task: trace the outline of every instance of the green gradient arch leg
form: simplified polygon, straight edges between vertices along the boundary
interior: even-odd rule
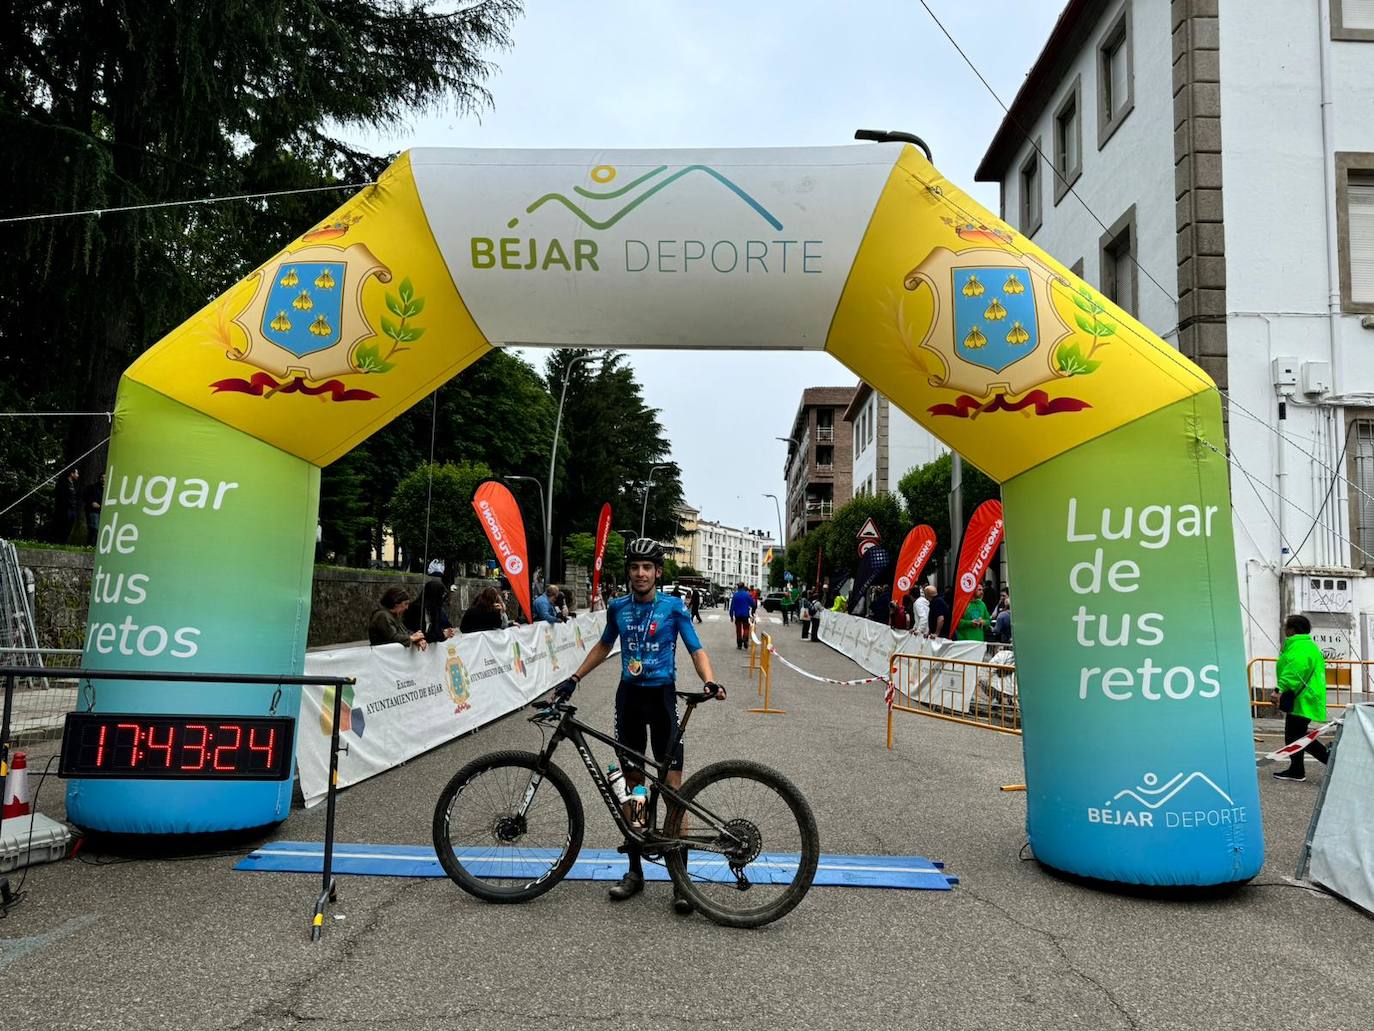
[[[1037,859],[1064,872],[1129,883],[1223,884],[1253,878],[1263,863],[1263,844],[1235,568],[1228,480],[1223,441],[1219,398],[1213,391],[1173,404],[1010,479],[1003,490],[1015,587],[1016,648],[1026,770],[1028,835]]]
[[[94,669],[292,674],[301,672],[308,626],[319,485],[319,468],[125,378],[118,395],[105,488],[83,665]],[[287,817],[293,784],[284,782],[70,780],[67,789],[67,814],[86,829],[147,834],[240,829],[272,824]],[[276,689],[261,686],[96,682],[77,701],[85,709],[90,691],[96,712],[174,712],[227,716],[268,714]],[[299,688],[284,688],[275,706],[279,715],[298,717]]]

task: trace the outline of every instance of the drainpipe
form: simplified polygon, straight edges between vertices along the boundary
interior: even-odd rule
[[[1332,394],[1343,394],[1343,369],[1338,320],[1340,314],[1339,257],[1336,233],[1335,159],[1332,75],[1331,0],[1319,0],[1318,43],[1320,82],[1320,109],[1322,140],[1322,175],[1325,204],[1325,237],[1327,257],[1328,296],[1327,300],[1329,348],[1332,367]]]

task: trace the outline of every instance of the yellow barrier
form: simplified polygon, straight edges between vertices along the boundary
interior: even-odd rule
[[[1374,660],[1326,659],[1327,708],[1343,709],[1359,700],[1353,696],[1359,695],[1368,698],[1374,691]],[[1256,715],[1281,716],[1281,712],[1270,699],[1270,692],[1277,689],[1276,658],[1260,657],[1251,660],[1247,666],[1247,679],[1251,700],[1252,713]]]
[[[1021,735],[1015,667],[1011,665],[899,653],[894,653],[890,658],[889,675],[893,698],[887,717],[887,748],[893,747],[893,717],[896,712],[912,713],[1006,734]]]
[[[759,649],[759,681],[763,699],[763,706],[748,710],[753,713],[770,714],[785,714],[785,710],[770,707],[771,681],[771,636],[765,633],[760,635],[761,645]]]

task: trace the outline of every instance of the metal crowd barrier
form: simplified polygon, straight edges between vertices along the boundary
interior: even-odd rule
[[[889,678],[892,700],[887,717],[887,748],[892,749],[894,713],[900,712],[916,714],[1006,734],[1021,735],[1021,731],[1015,666],[1007,664],[919,655],[897,652],[890,657]]]
[[[1343,709],[1349,705],[1374,700],[1374,660],[1326,659],[1327,708]],[[1277,689],[1276,664],[1278,659],[1271,657],[1261,657],[1250,660],[1246,668],[1253,716],[1281,716],[1281,712],[1270,699],[1270,692]]]
[[[772,675],[772,639],[770,634],[762,632],[759,636],[758,657],[758,694],[762,700],[762,706],[748,709],[750,713],[766,714],[785,714],[785,710],[772,708],[770,703]],[[751,635],[751,662],[753,652],[752,637]]]
[[[338,758],[340,751],[342,687],[357,683],[354,677],[267,675],[239,673],[180,673],[161,671],[117,671],[84,669],[77,663],[62,671],[62,678],[73,681],[140,681],[280,686],[315,686],[334,687],[333,718],[321,892],[317,897],[311,922],[311,940],[318,941],[322,935],[324,909],[337,901],[337,885],[332,870],[338,775]],[[0,665],[0,676],[3,680],[3,704],[0,708],[0,787],[8,773],[13,734],[12,721],[24,692],[18,686],[22,681],[38,681],[54,679],[52,669],[38,671],[32,666]],[[63,711],[63,721],[66,713],[78,707],[70,703]]]

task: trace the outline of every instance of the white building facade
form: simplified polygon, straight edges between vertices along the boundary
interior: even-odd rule
[[[1249,656],[1276,655],[1285,613],[1303,610],[1328,656],[1374,658],[1374,457],[1374,1],[1355,0],[1074,0],[1068,4],[983,160],[977,178],[1001,181],[1003,217],[1122,305],[1205,369],[1224,393],[1244,630]]]
[[[766,589],[767,570],[762,561],[768,549],[777,545],[769,534],[764,531],[736,528],[717,522],[701,519],[694,515],[691,525],[696,532],[678,539],[677,548],[680,563],[690,565],[721,589],[733,589],[741,580],[751,587]],[[688,529],[685,518],[682,529]]]
[[[947,447],[868,384],[860,381],[842,419],[852,424],[853,478],[853,496],[896,492],[898,481],[912,468],[927,464],[948,451]]]

